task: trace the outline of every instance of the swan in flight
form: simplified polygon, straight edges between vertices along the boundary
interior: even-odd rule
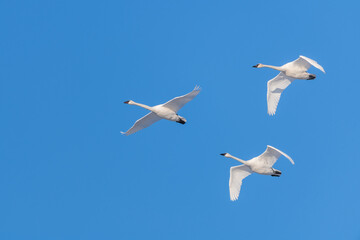
[[[242,183],[242,180],[254,172],[259,174],[266,175],[270,175],[276,177],[280,177],[282,171],[271,168],[276,162],[279,158],[282,155],[289,159],[292,164],[295,162],[287,155],[281,151],[273,147],[268,145],[266,151],[259,156],[247,161],[237,158],[227,153],[219,154],[228,158],[232,158],[244,164],[230,168],[230,178],[229,182],[230,198],[233,201],[237,200],[239,195]]]
[[[285,64],[279,67],[269,65],[265,65],[260,63],[252,67],[261,68],[266,67],[274,69],[281,72],[274,78],[268,81],[267,88],[267,95],[268,115],[274,115],[282,92],[296,79],[314,80],[317,75],[308,73],[307,71],[312,65],[320,70],[325,73],[323,67],[313,60],[304,56],[300,56],[299,58],[294,61]]]
[[[120,132],[125,135],[129,135],[134,133],[149,126],[158,121],[162,119],[165,119],[183,124],[186,124],[186,119],[178,115],[177,112],[187,103],[193,99],[198,95],[200,91],[200,87],[196,86],[193,91],[187,94],[173,99],[163,104],[158,105],[151,107],[143,104],[137,103],[131,100],[123,102],[127,104],[139,106],[151,111],[151,112],[135,122],[135,124],[126,132]]]

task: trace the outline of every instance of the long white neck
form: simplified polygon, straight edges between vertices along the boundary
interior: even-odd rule
[[[248,165],[247,162],[247,161],[240,159],[229,154],[225,155],[225,156],[236,160],[240,162],[241,163],[246,164],[244,165]]]
[[[133,105],[139,106],[148,110],[152,111],[153,108],[144,104],[137,103],[131,100],[128,102],[128,104]]]
[[[260,68],[265,67],[273,69],[280,71],[283,71],[282,67],[273,66],[271,65],[266,65],[262,64],[258,67]]]

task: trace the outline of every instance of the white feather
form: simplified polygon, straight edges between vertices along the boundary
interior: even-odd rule
[[[220,154],[226,157],[231,158],[243,163],[243,165],[235,166],[236,167],[231,167],[230,172],[229,189],[230,195],[230,199],[233,201],[237,200],[241,189],[242,184],[242,180],[248,176],[253,173],[259,173],[257,174],[267,175],[280,176],[281,172],[272,168],[281,155],[286,156],[293,165],[294,162],[288,155],[277,149],[269,145],[268,145],[266,151],[259,156],[247,161],[240,159],[229,154],[230,153]]]
[[[197,85],[194,90],[187,94],[173,99],[164,104],[162,104],[152,107],[148,106],[144,104],[137,103],[131,100],[124,103],[132,105],[136,105],[144,108],[151,111],[151,112],[135,122],[135,123],[126,133],[120,132],[123,134],[128,136],[140,130],[145,128],[162,119],[164,119],[172,121],[176,121],[184,124],[186,121],[186,119],[177,115],[177,111],[181,108],[187,103],[196,97],[200,91],[200,89]]]

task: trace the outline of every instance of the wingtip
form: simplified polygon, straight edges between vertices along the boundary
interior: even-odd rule
[[[294,165],[295,163],[291,157],[282,151],[272,146],[268,145],[267,146],[279,152],[285,157]]]
[[[273,116],[275,113],[271,111],[270,110],[268,106],[268,111],[267,112],[269,116]]]
[[[319,65],[319,68],[318,69],[324,73],[325,75],[326,73],[323,67]]]
[[[126,132],[124,132],[120,131],[121,134],[127,136]]]
[[[309,63],[309,60],[310,60],[316,63],[316,65],[315,65],[312,63],[310,63],[310,64],[314,66],[324,73],[325,75],[326,73],[323,67],[316,61],[312,59],[302,55],[298,56],[308,61]],[[316,66],[317,65],[319,66]]]
[[[219,155],[225,156],[226,154],[227,153],[222,153]]]
[[[231,196],[230,199],[232,202],[239,200],[238,199],[238,197],[235,197]]]
[[[123,103],[125,104],[129,104],[130,100],[128,100]]]

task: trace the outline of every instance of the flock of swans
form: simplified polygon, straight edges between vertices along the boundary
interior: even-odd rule
[[[304,56],[301,56],[294,61],[290,62],[278,67],[259,63],[253,68],[261,68],[266,67],[281,71],[276,77],[268,81],[267,86],[267,97],[268,115],[274,115],[280,99],[281,94],[295,79],[308,80],[312,80],[316,78],[316,74],[311,74],[306,71],[313,66],[325,73],[324,69],[315,61]],[[238,199],[243,179],[253,173],[268,175],[275,177],[280,177],[282,171],[271,168],[281,156],[288,158],[293,165],[294,161],[288,155],[277,149],[268,145],[266,151],[259,156],[247,161],[238,158],[233,156],[228,153],[223,153],[219,155],[239,161],[242,165],[236,166],[230,168],[230,175],[229,184],[230,198],[233,202]],[[164,119],[177,122],[181,124],[186,124],[186,119],[176,113],[187,103],[195,98],[200,93],[200,89],[197,85],[193,91],[185,95],[177,97],[165,103],[151,107],[146,105],[129,100],[124,102],[125,104],[134,105],[144,108],[151,112],[136,121],[134,125],[127,131],[121,133],[128,136],[138,131],[148,127],[159,120]]]

